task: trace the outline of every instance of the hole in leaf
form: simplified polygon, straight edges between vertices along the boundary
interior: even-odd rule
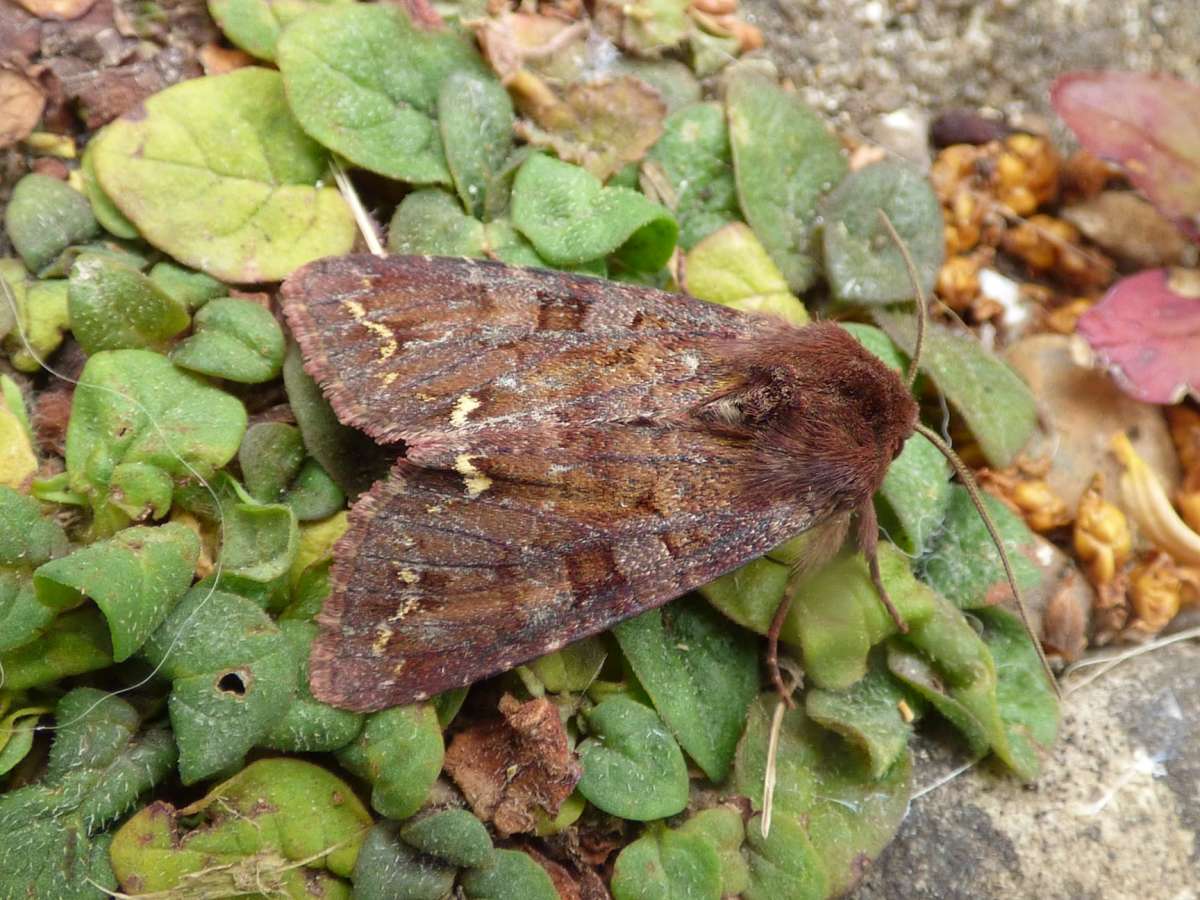
[[[230,671],[221,675],[217,682],[217,688],[221,691],[239,696],[245,696],[248,687],[247,681],[241,672],[235,671]]]

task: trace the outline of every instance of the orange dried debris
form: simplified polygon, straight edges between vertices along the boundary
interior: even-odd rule
[[[1125,515],[1120,508],[1103,498],[1103,476],[1097,473],[1081,497],[1076,512],[1073,543],[1077,555],[1084,564],[1090,581],[1097,587],[1112,583],[1132,552],[1132,535]]]
[[[1012,496],[1030,528],[1036,532],[1044,533],[1069,524],[1072,520],[1072,515],[1064,500],[1056,494],[1044,480],[1039,479],[1019,482],[1014,488]]]
[[[1018,464],[1016,469],[998,470],[983,470],[978,473],[978,480],[991,493],[1000,499],[1015,512],[1022,516],[1031,530],[1040,533],[1052,531],[1071,523],[1073,517],[1066,503],[1055,493],[1041,476],[1045,474],[1044,470],[1040,471],[1031,464]]]
[[[1099,158],[1086,149],[1078,149],[1063,164],[1060,179],[1060,183],[1063,194],[1072,201],[1083,200],[1098,194],[1113,180],[1121,176],[1120,169],[1112,164]]]
[[[1127,639],[1138,640],[1152,637],[1160,632],[1177,615],[1183,603],[1195,600],[1200,574],[1196,569],[1178,565],[1166,552],[1156,551],[1150,558],[1140,563],[1130,572],[1128,594],[1133,618],[1121,635]]]
[[[980,260],[972,255],[959,255],[948,258],[939,271],[935,288],[938,295],[950,308],[960,313],[964,312],[979,295],[980,291],[979,273],[982,266]]]
[[[1018,132],[1005,139],[995,166],[995,198],[1019,216],[1028,215],[1057,196],[1061,163],[1061,158],[1052,143],[1047,138]]]
[[[1052,275],[1075,284],[1094,286],[1106,285],[1113,278],[1113,264],[1109,259],[1094,249],[1085,249],[1080,246],[1081,236],[1077,229],[1067,221],[1043,214],[1037,214],[1009,229],[1003,234],[1002,247],[1007,253],[1020,259],[1036,272]]]
[[[1079,297],[1070,300],[1065,304],[1049,311],[1044,318],[1044,324],[1050,330],[1060,334],[1069,335],[1075,332],[1079,318],[1089,309],[1093,306],[1095,301],[1089,298]]]

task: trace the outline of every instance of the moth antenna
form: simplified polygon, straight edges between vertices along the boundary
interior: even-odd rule
[[[337,157],[333,156],[329,162],[338,189],[350,208],[354,219],[370,252],[377,257],[385,257],[387,254],[380,241],[377,225],[363,204],[354,186]]]
[[[994,521],[986,509],[977,484],[967,467],[948,444],[933,430],[918,422],[914,430],[932,443],[948,460],[960,478],[983,522],[998,552],[1024,627],[1035,649],[1045,673],[1058,699],[1062,699],[1062,692],[1033,626],[1018,585],[1011,562]]]
[[[917,268],[905,241],[901,237],[888,216],[883,209],[877,209],[878,216],[901,255],[916,297],[917,329],[914,351],[906,378],[907,385],[911,388],[918,374],[925,334],[927,317],[927,300]]]

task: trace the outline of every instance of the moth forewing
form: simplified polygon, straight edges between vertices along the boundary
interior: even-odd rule
[[[282,305],[311,373],[322,385],[340,418],[384,442],[402,443],[405,457],[351,509],[348,532],[335,548],[332,593],[322,613],[310,671],[315,696],[337,705],[366,711],[409,702],[495,674],[668,601],[759,556],[798,533],[860,517],[859,538],[879,590],[872,498],[917,421],[917,406],[903,380],[834,323],[800,327],[670,293],[570,274],[459,259],[354,256],[318,261],[298,271],[283,285]]]

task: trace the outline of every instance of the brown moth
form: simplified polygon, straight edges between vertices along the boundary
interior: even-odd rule
[[[298,271],[282,286],[282,307],[306,362],[342,421],[404,451],[389,476],[358,499],[334,556],[332,594],[324,606],[309,668],[314,696],[336,706],[366,711],[419,700],[485,678],[656,607],[762,554],[799,533],[820,528],[811,553],[827,559],[840,545],[853,518],[882,600],[891,608],[878,574],[874,496],[889,466],[918,426],[918,407],[903,380],[835,323],[816,323],[800,328],[681,295],[570,274],[465,259],[357,255],[319,260]]]

